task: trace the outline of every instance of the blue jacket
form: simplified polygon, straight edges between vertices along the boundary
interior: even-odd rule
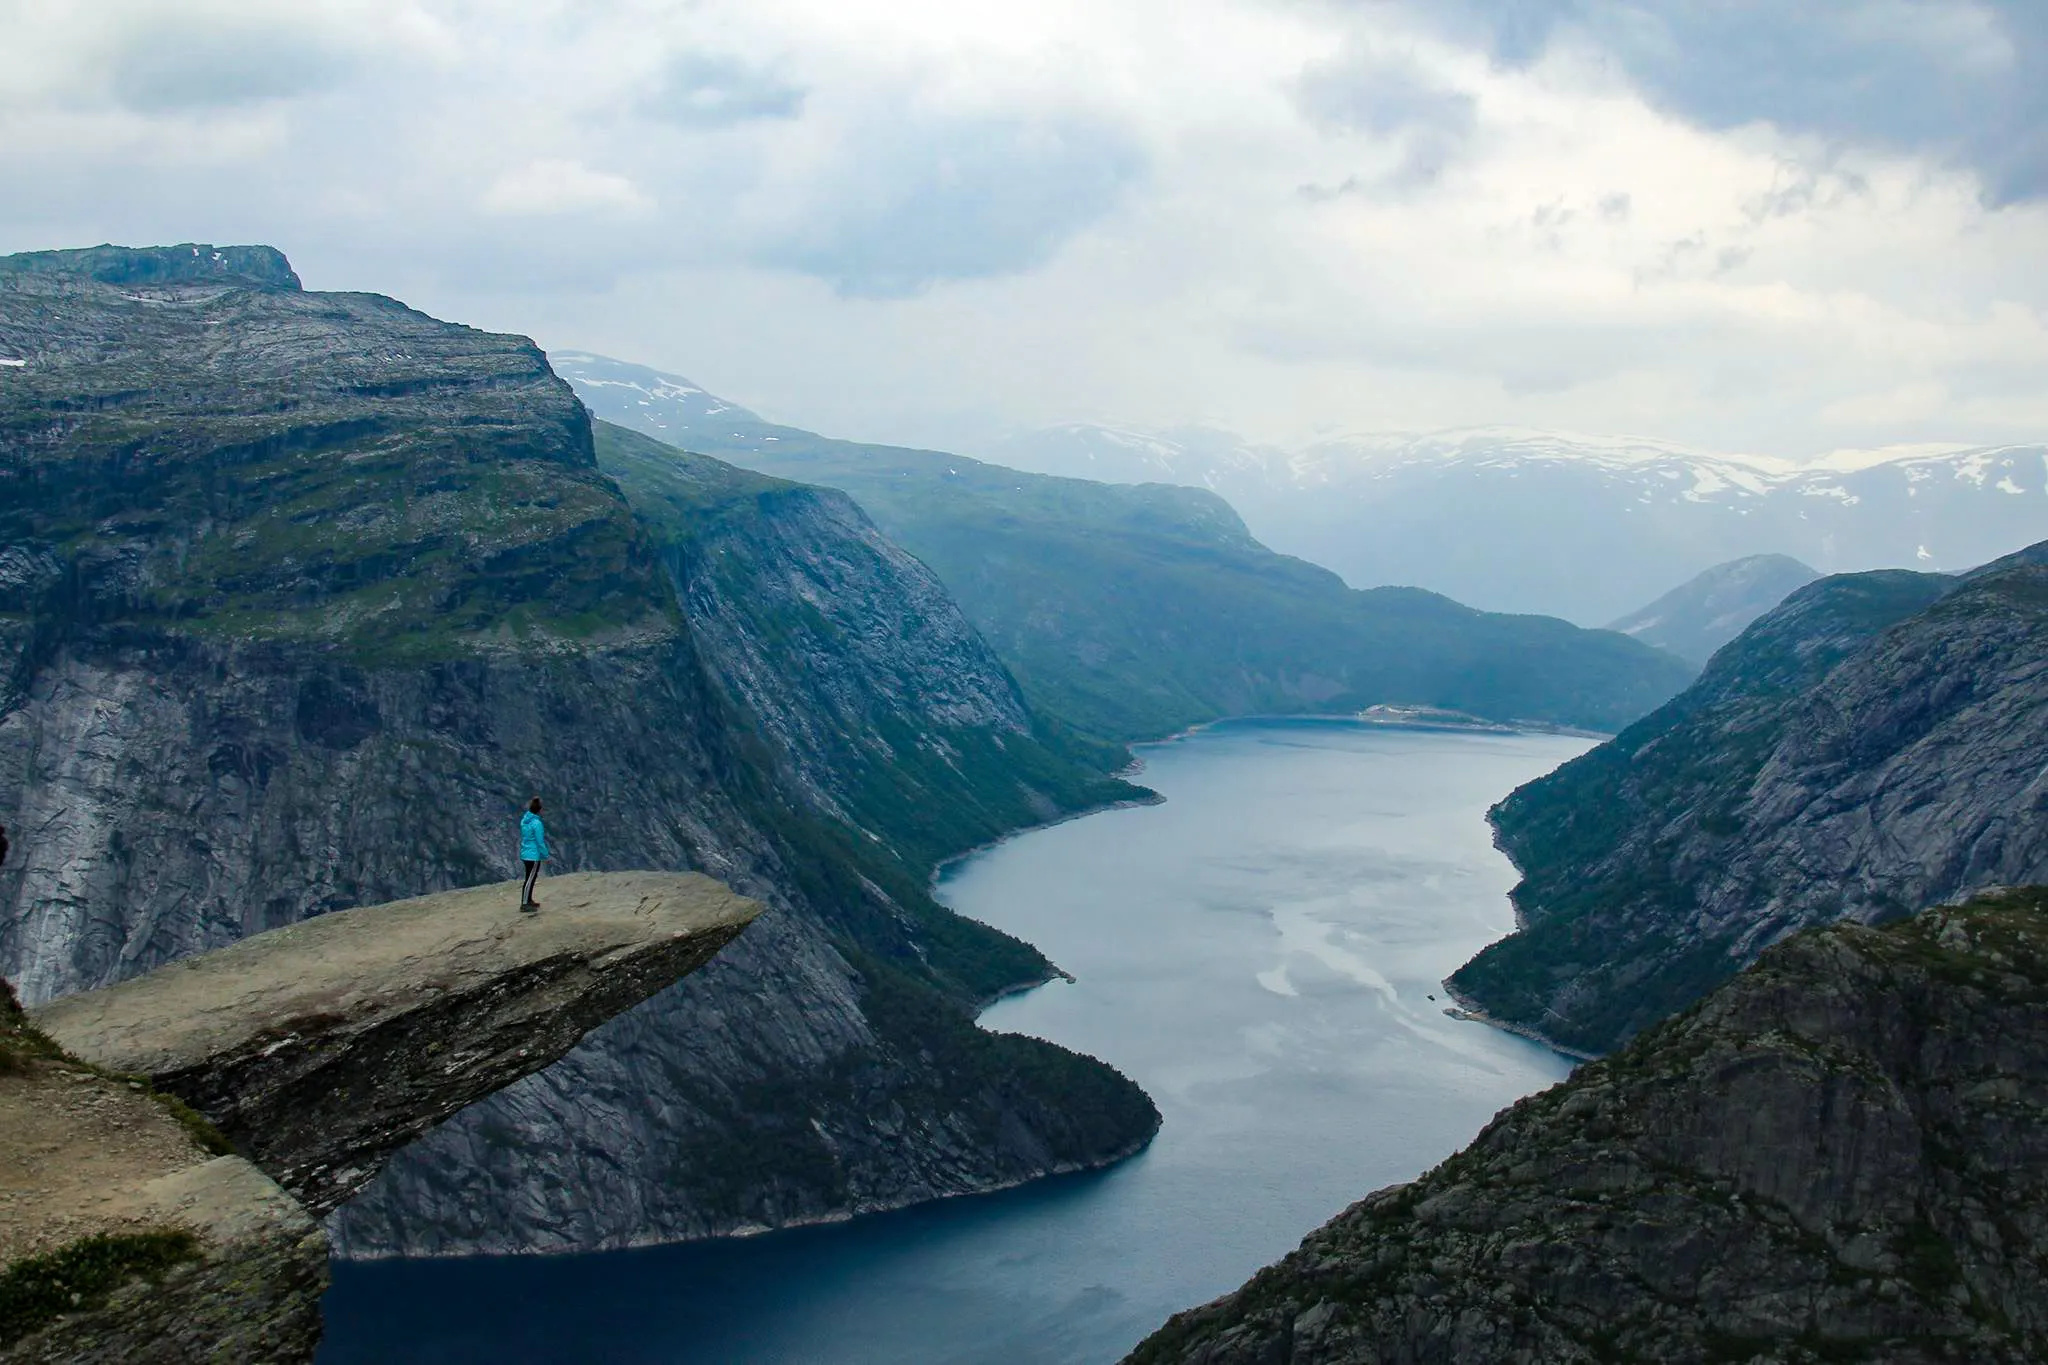
[[[520,824],[521,840],[521,857],[523,861],[544,861],[550,858],[543,822],[538,814],[529,811],[523,814]]]

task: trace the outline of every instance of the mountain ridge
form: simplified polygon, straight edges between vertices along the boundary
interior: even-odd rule
[[[1596,437],[1514,428],[1480,428],[1328,438],[1293,450],[1254,445],[1223,431],[1148,433],[1072,424],[999,442],[989,452],[1018,466],[1119,481],[1156,479],[1210,488],[1232,501],[1262,542],[1330,567],[1356,586],[1400,582],[1430,588],[1481,607],[1551,613],[1589,625],[1613,620],[1668,587],[1726,561],[1766,552],[1792,555],[1828,573],[1891,567],[1959,570],[2032,542],[2048,495],[2048,445],[2020,443],[1929,451],[1921,447],[1804,462],[1719,454],[1646,438]]]
[[[1703,668],[1717,650],[1794,591],[1821,576],[1818,571],[1788,556],[1759,554],[1711,567],[1635,612],[1609,623],[1606,628],[1651,643]]]
[[[641,366],[565,352],[562,372],[602,417],[762,472],[838,488],[852,495],[885,532],[933,569],[1040,709],[1096,736],[1121,741],[1156,738],[1229,714],[1357,711],[1378,704],[1434,706],[1503,721],[1527,720],[1611,730],[1681,687],[1688,670],[1676,659],[1609,633],[1583,631],[1561,621],[1483,613],[1417,588],[1352,590],[1327,569],[1268,550],[1227,502],[1203,490],[1154,484],[1127,487],[1022,473],[948,453],[852,443],[740,417],[695,386]]]
[[[1523,875],[1513,894],[1520,928],[1456,971],[1447,984],[1491,1016],[1582,1051],[1603,1052],[1690,1001],[1787,933],[1840,919],[1875,923],[1990,886],[2048,882],[2048,783],[2037,758],[2048,746],[2048,551],[2040,545],[1960,577],[1891,571],[1825,577],[1797,591],[1715,655],[1694,686],[1608,742],[1509,795],[1490,812],[1499,845]]]

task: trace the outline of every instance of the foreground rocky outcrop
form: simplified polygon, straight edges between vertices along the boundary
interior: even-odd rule
[[[1499,843],[1524,875],[1513,894],[1521,928],[1456,972],[1448,984],[1489,1016],[1582,1052],[1601,1052],[1690,1002],[1799,927],[1847,919],[1873,924],[1989,886],[2048,882],[2048,549],[2043,545],[1959,578],[1899,571],[1836,576],[1805,587],[1719,652],[1693,688],[1611,741],[1514,793],[1492,811]]]
[[[983,1189],[1127,1155],[1157,1127],[1150,1101],[1114,1070],[1035,1040],[989,1036],[972,1024],[977,1001],[1053,972],[1029,945],[948,914],[928,894],[930,862],[1038,820],[1139,794],[1102,774],[1123,761],[1044,724],[929,572],[881,536],[846,498],[699,461],[631,497],[598,458],[588,416],[529,341],[441,322],[374,295],[305,292],[274,250],[183,246],[0,257],[0,353],[25,363],[0,368],[0,815],[16,838],[0,891],[0,967],[35,1005],[317,915],[513,876],[517,811],[532,793],[547,797],[559,870],[699,869],[771,907],[745,937],[689,980],[597,1030],[558,1064],[452,1119],[398,1159],[331,1226],[346,1252],[564,1250],[727,1232]]]
[[[763,907],[698,874],[612,873],[550,879],[543,912],[521,913],[514,882],[333,913],[177,962],[119,985],[62,998],[34,1012],[35,1025],[72,1056],[114,1072],[140,1076],[198,1111],[317,1215],[327,1213],[367,1183],[391,1153],[464,1107],[561,1058],[589,1031],[698,969],[753,921]]]
[[[1849,924],[1803,934],[1778,946],[1696,1008],[1502,1114],[1465,1150],[1413,1183],[1381,1191],[1352,1207],[1234,1294],[1179,1316],[1132,1353],[1131,1362],[1460,1365],[1484,1362],[2024,1362],[2048,1357],[2048,888],[1998,893],[1877,930]]]
[[[310,1360],[321,1333],[320,1299],[327,1285],[327,1242],[312,1216],[266,1175],[134,1082],[116,1079],[77,1063],[27,1027],[8,986],[0,982],[0,1364],[19,1365],[163,1363],[215,1360],[290,1362]]]
[[[0,1021],[0,1361],[309,1360],[318,1341],[328,1242],[315,1220],[366,1182],[392,1151],[467,1104],[556,1060],[592,1028],[703,966],[763,909],[698,874],[581,874],[551,881],[540,913],[521,913],[516,882],[335,913],[176,962],[118,986],[67,997],[24,1017],[7,989]]]

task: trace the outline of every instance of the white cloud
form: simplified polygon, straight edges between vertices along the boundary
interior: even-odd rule
[[[628,177],[593,169],[575,160],[549,158],[532,161],[499,174],[484,191],[479,204],[487,213],[510,217],[537,217],[598,211],[639,213],[652,207],[652,201]]]
[[[995,4],[987,0],[545,0],[512,8],[449,0],[0,3],[0,182],[0,251],[111,240],[267,240],[286,249],[313,286],[386,290],[444,315],[673,368],[774,417],[852,435],[933,441],[1081,416],[1159,427],[1204,420],[1281,441],[1323,430],[1503,423],[1656,433],[1695,444],[1792,454],[1911,441],[2039,440],[2048,430],[2048,208],[1992,195],[1955,140],[1919,147],[1892,121],[1859,138],[1845,103],[1811,136],[1722,102],[1693,114],[1664,52],[1649,94],[1591,23],[1545,25],[1503,62],[1493,30],[1442,28],[1440,6],[1207,0]],[[1868,0],[1857,15],[1904,6],[1972,70],[2002,71],[2009,32],[1965,0]],[[1845,89],[1867,37],[1812,24],[1800,51],[1840,56],[1827,89]],[[178,44],[146,48],[172,22]]]

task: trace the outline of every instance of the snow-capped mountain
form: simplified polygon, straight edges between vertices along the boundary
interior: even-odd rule
[[[1557,615],[1590,626],[1615,620],[1714,566],[1753,555],[1788,554],[1824,573],[1879,567],[1965,569],[2048,537],[2048,446],[2032,445],[1829,459],[1807,464],[1702,451],[1660,441],[1496,427],[1343,436],[1289,452],[1210,427],[1151,432],[1072,422],[964,453],[1019,469],[1115,483],[1161,482],[1211,489],[1232,503],[1257,537],[1271,547],[1329,567],[1357,586],[1416,584],[1483,608]],[[582,352],[557,351],[549,360],[598,414],[710,454],[772,449],[793,432],[674,375]]]
[[[1216,491],[1247,486],[1284,486],[1294,481],[1286,451],[1249,444],[1233,433],[1212,428],[1186,428],[1154,433],[1083,423],[1069,423],[1011,438],[979,453],[994,462],[1035,472],[1115,483],[1161,482],[1211,488]]]
[[[710,443],[707,438],[726,440],[754,435],[771,426],[751,411],[713,395],[679,376],[581,351],[554,351],[547,354],[552,369],[570,383],[591,410],[613,421],[627,420],[676,445],[691,449]]]
[[[1219,431],[1153,433],[1071,424],[1011,439],[990,456],[1019,467],[1127,482],[1153,480],[1209,487],[1234,502],[1256,536],[1274,548],[1332,567],[1356,585],[1413,583],[1486,608],[1556,614],[1590,625],[1613,619],[1717,564],[1756,554],[1789,554],[1827,573],[1886,566],[1960,570],[2048,537],[2048,446],[2026,445],[1819,461],[1809,464],[1701,451],[1658,441],[1499,428],[1345,436],[1290,452],[1257,446]]]

